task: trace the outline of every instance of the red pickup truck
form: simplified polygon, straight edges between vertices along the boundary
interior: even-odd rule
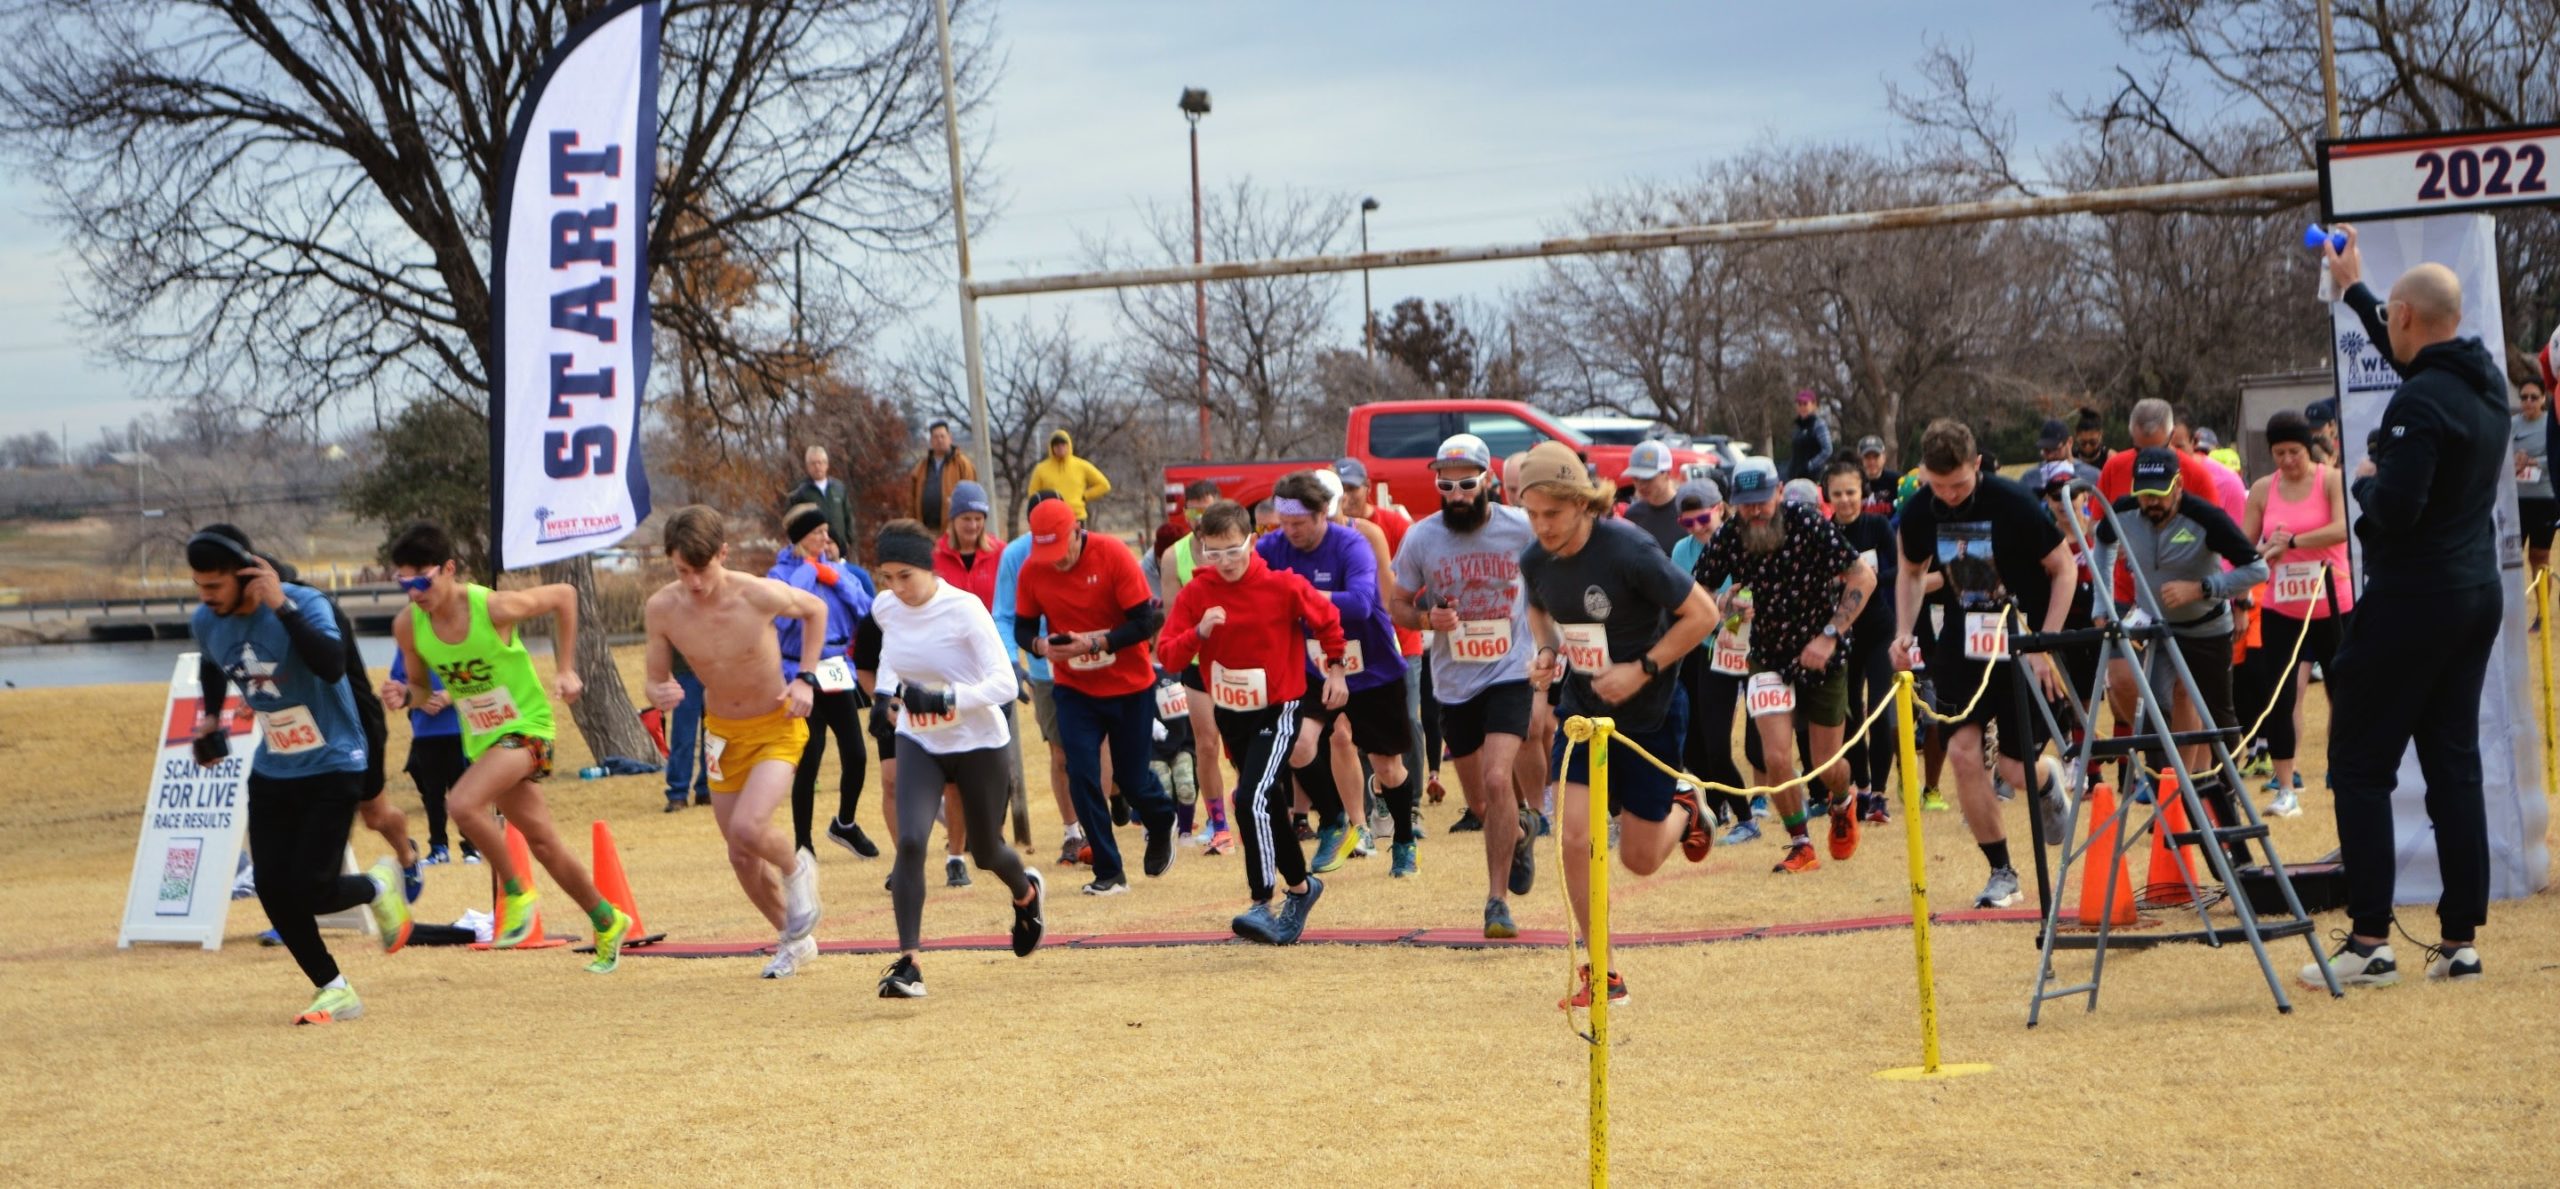
[[[1428,464],[1445,438],[1465,431],[1486,441],[1498,472],[1507,457],[1553,439],[1572,445],[1605,478],[1624,488],[1632,485],[1621,477],[1635,446],[1595,444],[1548,413],[1516,401],[1452,398],[1374,402],[1351,410],[1344,451],[1336,457],[1265,461],[1212,461],[1171,465],[1163,471],[1167,502],[1179,505],[1183,488],[1202,479],[1216,484],[1222,497],[1251,505],[1269,496],[1277,480],[1293,472],[1332,465],[1339,456],[1359,459],[1367,468],[1376,498],[1412,509],[1437,507]],[[1673,460],[1685,475],[1709,475],[1726,463],[1710,451],[1674,448]]]

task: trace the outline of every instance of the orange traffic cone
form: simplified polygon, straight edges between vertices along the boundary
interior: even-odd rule
[[[2168,844],[2168,835],[2186,832],[2189,828],[2177,779],[2174,774],[2163,773],[2156,791],[2157,809],[2145,899],[2154,904],[2182,904],[2191,902],[2190,886],[2193,868],[2189,864],[2183,846],[2172,849]]]
[[[534,879],[534,866],[527,840],[512,822],[505,822],[506,843],[511,864],[529,887]],[[538,905],[534,910],[527,938],[512,949],[556,948],[567,945],[565,940],[551,939],[546,936]],[[504,889],[498,873],[492,869],[493,918],[503,919]],[[492,948],[484,945],[476,945],[472,948]]]
[[[2102,782],[2093,784],[2088,805],[2092,826],[2091,843],[2084,855],[2079,920],[2083,926],[2096,927],[2103,920],[2114,927],[2134,924],[2135,915],[2129,874],[2117,853],[2119,828],[2113,819],[2116,808],[2111,788]],[[2105,871],[2113,869],[2112,889],[2102,891]]]
[[[627,947],[641,946],[662,939],[666,935],[647,933],[611,830],[606,822],[599,820],[592,824],[593,878],[599,893],[631,918],[631,926],[623,944]]]

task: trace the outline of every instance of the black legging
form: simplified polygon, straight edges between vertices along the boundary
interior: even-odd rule
[[[341,973],[320,932],[315,918],[371,903],[377,891],[368,876],[342,874],[343,859],[360,798],[361,773],[335,773],[296,778],[272,778],[252,772],[248,779],[248,834],[257,895],[274,931],[314,987],[325,986]]]
[[[1440,770],[1444,746],[1440,715],[1441,709],[1434,690],[1428,651],[1414,662],[1420,669],[1420,699],[1418,715],[1423,743],[1422,768],[1427,773],[1436,775]]]
[[[1711,646],[1693,650],[1683,662],[1682,673],[1690,688],[1690,723],[1684,738],[1683,762],[1688,771],[1714,782],[1740,787],[1748,784],[1736,765],[1732,751],[1733,720],[1742,679],[1713,671],[1709,654]],[[1723,808],[1737,823],[1751,820],[1748,798],[1730,793],[1710,792],[1704,803],[1709,809]]]
[[[1877,706],[1893,700],[1896,677],[1886,630],[1855,636],[1846,658],[1850,688],[1850,700],[1846,729],[1853,732]],[[1889,712],[1877,719],[1864,738],[1848,748],[1847,762],[1854,787],[1877,793],[1886,793],[1898,750],[1898,716]]]
[[[896,789],[899,817],[890,887],[901,947],[911,951],[919,946],[925,890],[923,875],[927,846],[943,805],[945,785],[958,786],[968,850],[977,869],[994,873],[1018,902],[1030,888],[1020,855],[1004,841],[1003,824],[1010,802],[1010,786],[1004,770],[1007,752],[999,746],[945,754],[933,753],[903,734],[896,736],[893,753],[898,763]]]
[[[2296,699],[2296,676],[2302,663],[2329,665],[2341,635],[2341,616],[2303,621],[2267,611],[2262,632],[2263,646],[2251,655],[2254,699],[2244,694],[2238,710],[2245,721],[2273,700],[2260,735],[2268,741],[2271,758],[2289,761],[2296,759],[2299,743],[2293,722]],[[2286,660],[2293,656],[2297,637],[2307,631],[2310,635],[2301,642],[2301,654],[2289,667]]]
[[[860,716],[853,690],[833,693],[819,692],[812,697],[808,739],[796,769],[791,798],[795,848],[811,849],[816,784],[827,749],[827,737],[832,731],[842,752],[837,820],[852,823],[867,775],[867,756],[863,743]]]

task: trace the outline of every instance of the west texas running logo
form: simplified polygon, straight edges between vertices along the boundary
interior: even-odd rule
[[[1583,597],[1583,605],[1586,612],[1596,620],[1607,620],[1613,609],[1613,603],[1606,593],[1595,584],[1586,588]]]

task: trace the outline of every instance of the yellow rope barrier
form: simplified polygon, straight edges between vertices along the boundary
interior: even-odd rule
[[[2560,619],[2553,614],[2551,569],[2546,568],[2537,572],[2527,589],[2542,622],[2540,647],[2536,651],[2540,698],[2538,727],[2542,737],[2546,796],[2560,793],[2560,753],[2560,721],[2555,721],[2553,635],[2560,632]]]

